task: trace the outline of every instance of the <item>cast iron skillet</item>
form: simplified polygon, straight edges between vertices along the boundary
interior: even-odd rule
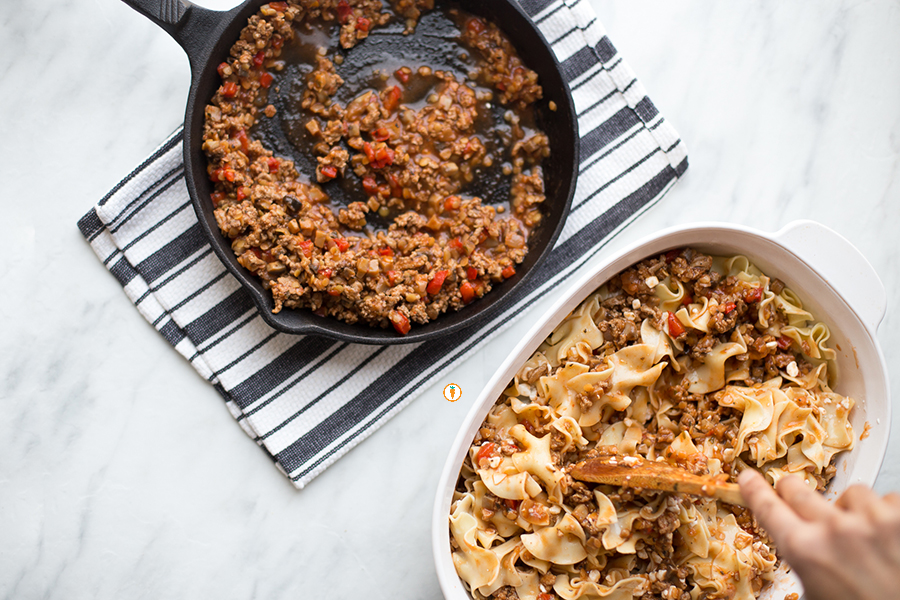
[[[542,224],[529,237],[529,252],[514,277],[495,285],[488,294],[457,312],[446,313],[425,325],[415,325],[407,335],[401,336],[391,329],[382,329],[364,324],[349,324],[330,317],[322,318],[305,309],[285,309],[276,315],[271,312],[274,305],[271,295],[251,273],[239,265],[228,241],[220,232],[214,217],[210,195],[213,190],[206,171],[206,158],[201,149],[205,107],[221,83],[216,68],[226,57],[247,21],[267,0],[248,0],[230,11],[212,11],[181,0],[124,0],[128,5],[149,18],[173,37],[187,53],[191,70],[191,87],[186,108],[184,130],[184,158],[186,185],[199,220],[217,256],[249,292],[263,319],[276,330],[289,333],[318,335],[354,343],[373,344],[414,343],[436,338],[500,314],[512,291],[520,286],[551,249],[563,225],[574,194],[579,153],[576,114],[569,90],[561,74],[559,64],[548,43],[514,0],[458,0],[459,8],[497,23],[511,40],[525,63],[537,72],[544,91],[544,100],[539,104],[537,124],[550,138],[551,155],[542,162],[547,197]],[[357,53],[364,50],[369,38],[356,47],[347,60],[356,60]],[[277,155],[291,152],[290,148],[273,148]],[[550,100],[557,104],[557,112],[551,112],[547,107]],[[430,56],[422,56],[425,65]]]

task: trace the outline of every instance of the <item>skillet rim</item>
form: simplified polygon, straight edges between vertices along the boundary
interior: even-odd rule
[[[551,154],[564,153],[562,160],[570,175],[561,177],[558,187],[564,195],[555,226],[542,247],[531,248],[525,259],[529,265],[510,279],[496,284],[484,297],[458,311],[445,313],[424,325],[417,325],[405,336],[398,335],[391,328],[384,329],[362,323],[350,324],[331,317],[319,317],[307,309],[283,311],[277,314],[271,312],[275,301],[254,275],[239,265],[229,243],[219,231],[208,196],[210,186],[206,172],[206,159],[201,150],[204,109],[217,85],[216,58],[225,56],[249,17],[268,0],[248,0],[233,9],[221,12],[202,9],[198,17],[218,21],[207,28],[209,33],[202,38],[186,36],[179,40],[190,57],[192,77],[185,115],[183,154],[186,186],[203,233],[217,257],[248,293],[258,313],[269,326],[280,332],[298,335],[315,335],[345,342],[373,345],[411,344],[439,338],[466,328],[475,330],[506,310],[511,296],[526,283],[551,251],[568,217],[577,182],[580,150],[577,116],[570,89],[552,47],[534,22],[515,0],[496,0],[483,4],[470,0],[456,2],[462,9],[480,16],[487,12],[510,10],[515,14],[511,26],[525,25],[524,32],[517,28],[515,35],[529,36],[540,42],[539,51],[551,59],[550,64],[542,67],[546,72],[540,74],[545,91],[544,101],[548,101],[547,84],[563,84],[552,87],[557,108],[555,114],[569,122],[559,135],[563,138]],[[509,36],[511,27],[500,27]],[[521,44],[514,44],[521,57]],[[553,197],[553,202],[560,203],[560,197]],[[530,45],[528,52],[535,52]]]

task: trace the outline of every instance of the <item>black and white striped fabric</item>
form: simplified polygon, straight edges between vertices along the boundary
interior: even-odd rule
[[[173,134],[153,155],[112,190],[79,223],[80,230],[140,312],[220,393],[236,420],[300,489],[414,399],[426,383],[437,380],[521,316],[534,301],[569,279],[618,229],[665,194],[687,168],[686,152],[674,129],[662,118],[634,74],[607,37],[588,0],[520,0],[552,45],[573,92],[581,134],[580,177],[569,217],[552,253],[505,313],[494,319],[435,342],[385,347],[354,345],[317,337],[279,334],[263,323],[247,293],[225,269],[205,240],[185,189],[181,130]]]

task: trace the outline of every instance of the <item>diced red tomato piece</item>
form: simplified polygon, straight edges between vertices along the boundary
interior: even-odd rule
[[[668,322],[669,335],[675,338],[683,334],[685,330],[682,324],[676,317],[674,313],[668,312],[667,322]]]
[[[475,290],[471,283],[466,281],[461,284],[460,288],[460,292],[462,297],[463,302],[467,304],[475,299]]]
[[[229,81],[225,83],[222,87],[222,95],[228,98],[232,98],[237,94],[238,90],[238,85],[234,82]]]
[[[457,237],[450,241],[447,245],[452,249],[456,250],[459,252],[463,252],[463,245],[459,237]]]
[[[369,195],[374,195],[378,192],[378,188],[377,183],[374,177],[368,176],[363,178],[362,185],[365,192]]]
[[[247,189],[246,187],[242,186],[241,186],[237,188],[236,195],[237,201],[241,201],[244,199],[248,196]]]
[[[466,273],[469,280],[474,280],[478,279],[478,274],[477,270],[473,267],[468,267]]]
[[[473,17],[466,22],[465,27],[473,34],[479,34],[484,31],[485,27],[484,23],[480,19]]]
[[[219,73],[220,77],[225,77],[225,69],[227,69],[230,65],[226,62],[222,62],[217,68],[217,72]]]
[[[340,252],[344,252],[348,250],[350,245],[349,241],[345,238],[338,237],[340,238],[334,238],[334,241],[338,248]]]
[[[213,192],[211,195],[211,200],[215,208],[225,199],[226,195],[221,192]]]
[[[318,270],[317,275],[321,278],[331,278],[333,274],[333,270],[330,268],[322,268]]]
[[[342,292],[336,289],[332,288],[327,291],[327,293],[331,296],[335,297],[340,296]]]
[[[341,24],[345,24],[352,12],[352,10],[347,0],[340,0],[336,8],[337,12],[338,19]]]
[[[510,510],[517,511],[520,504],[522,500],[508,499],[504,499],[504,503]]]
[[[426,292],[431,295],[436,295],[440,291],[443,284],[448,274],[448,270],[438,270],[435,274],[431,281],[428,284],[426,288]]]
[[[277,50],[281,48],[283,46],[284,40],[281,36],[273,36],[271,44],[273,48]],[[281,4],[283,3],[278,3]],[[286,3],[285,6],[286,8]]]
[[[382,256],[393,256],[394,254],[393,250],[389,247],[382,247],[377,250],[377,253]]]
[[[399,281],[400,277],[400,272],[395,270],[387,270],[386,273],[388,277],[390,286],[393,286]]]
[[[395,310],[390,312],[389,318],[396,331],[402,335],[406,335],[410,331],[411,327],[410,323],[407,317],[398,311]]]
[[[338,173],[337,169],[332,165],[328,165],[321,168],[321,172],[326,178],[333,179],[337,177]]]
[[[234,133],[233,138],[239,140],[242,150],[246,154],[249,150],[249,140],[246,134],[245,129],[240,129]]]
[[[394,72],[396,78],[401,82],[405,84],[409,82],[410,76],[410,71],[401,68]]]
[[[450,211],[459,209],[461,205],[461,199],[457,196],[450,196],[445,199],[444,203],[444,207],[445,211]]]
[[[397,86],[393,86],[388,89],[384,99],[384,106],[389,112],[393,112],[399,105],[402,94],[401,89]]]
[[[299,243],[299,247],[300,245],[301,250],[305,257],[310,258],[312,255],[313,242],[310,240],[305,240]]]
[[[363,146],[363,150],[367,157],[372,167],[377,169],[392,164],[394,156],[394,151],[389,148],[383,143],[379,143],[374,147],[366,141]]]
[[[402,188],[400,185],[398,177],[395,173],[389,173],[388,178],[390,185],[390,192],[393,197],[400,198],[402,197]]]
[[[385,144],[380,144],[376,151],[376,162],[379,166],[377,168],[393,164],[394,151],[386,146]]]
[[[256,257],[262,259],[263,254],[259,247],[253,247],[249,249],[249,252],[253,253]]]
[[[223,181],[233,182],[236,176],[234,170],[226,168],[221,168],[214,171],[210,178],[213,181]]]
[[[367,18],[361,17],[357,20],[356,29],[363,32],[368,32],[371,24],[371,21]]]
[[[665,255],[665,259],[667,263],[673,262],[681,253],[681,249],[674,249],[669,251]]]
[[[683,298],[681,304],[686,306],[692,303],[693,299],[691,295],[687,293],[685,293]]]
[[[514,276],[516,271],[514,265],[509,265],[502,270],[501,274],[504,279],[508,279]]]
[[[763,293],[763,287],[754,287],[745,291],[743,295],[744,301],[749,304],[758,302],[762,299]]]
[[[376,141],[383,142],[390,138],[390,131],[386,128],[377,128],[373,133],[373,136]]]
[[[270,173],[275,173],[279,169],[280,163],[279,159],[273,157],[267,158],[267,165]]]
[[[279,1],[275,2],[269,2],[269,7],[277,11],[284,12],[287,10],[288,6],[286,2]]]
[[[478,467],[483,468],[487,465],[487,461],[498,453],[496,444],[492,442],[489,442],[482,445],[476,455],[476,462]]]
[[[381,158],[377,158],[372,164],[373,168],[379,169],[392,163],[393,159],[393,153],[391,150],[390,154],[385,153],[381,153]],[[385,192],[390,193],[390,188],[386,186]]]
[[[262,88],[266,88],[270,87],[274,79],[274,78],[269,72],[265,72],[260,75],[259,81]]]
[[[786,350],[792,346],[793,342],[792,338],[785,336],[781,336],[777,341],[778,347],[782,350]]]
[[[554,600],[554,596],[548,593],[541,593],[537,596],[536,600]]]
[[[253,57],[253,62],[254,66],[259,67],[263,65],[265,58],[265,52],[261,50]]]
[[[733,302],[728,302],[723,305],[723,311],[727,314],[734,311],[736,308],[736,304]]]

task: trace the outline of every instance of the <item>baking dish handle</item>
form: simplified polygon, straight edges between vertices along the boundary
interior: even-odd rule
[[[204,49],[215,37],[211,35],[224,21],[230,19],[230,11],[216,11],[197,6],[186,0],[123,0],[123,2],[155,23],[168,33],[184,50],[188,56],[193,70]]]
[[[861,252],[842,236],[818,222],[807,220],[798,220],[790,223],[773,235],[774,239],[806,262],[836,289],[869,329],[874,333],[883,319],[886,309],[886,294],[883,284],[874,269]]]

